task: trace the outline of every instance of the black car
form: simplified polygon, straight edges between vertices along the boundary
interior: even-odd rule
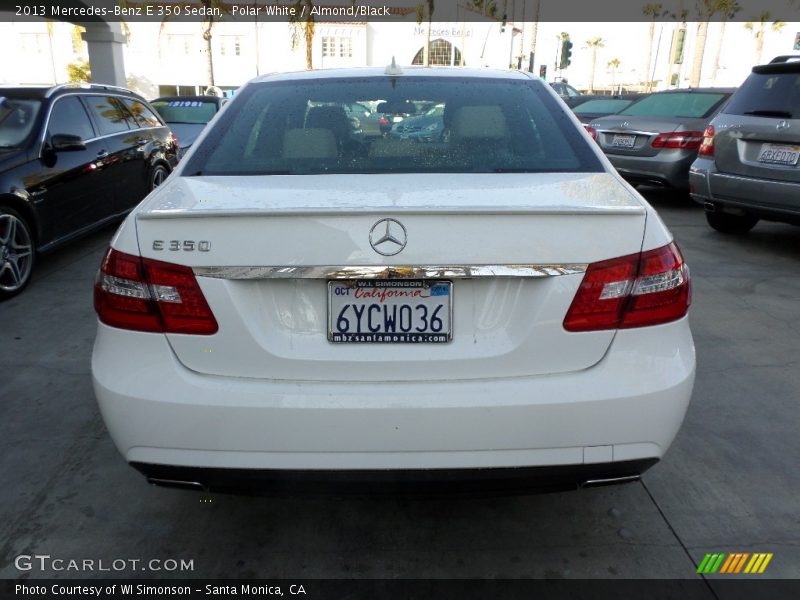
[[[569,107],[575,106],[583,101],[583,94],[566,82],[560,81],[556,82],[550,83],[551,86],[562,99]]]
[[[49,88],[0,87],[0,301],[20,292],[29,282],[37,253],[49,251],[70,240],[122,217],[166,178],[177,163],[177,145],[169,129],[145,100],[129,90],[105,85],[65,84]]]
[[[151,101],[152,105],[176,136],[179,146],[179,159],[186,153],[208,123],[229,99],[213,96],[170,96],[157,98]]]

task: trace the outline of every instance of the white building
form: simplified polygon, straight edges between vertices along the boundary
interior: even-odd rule
[[[604,44],[596,49],[594,88],[601,89],[616,85],[637,86],[651,77],[658,89],[689,85],[697,27],[695,23],[655,23],[650,65],[646,65],[650,23],[566,23],[542,22],[538,25],[534,72],[546,64],[548,81],[562,76],[579,89],[587,88],[591,79],[591,49],[586,41],[600,36]],[[208,63],[202,23],[128,23],[124,57],[129,86],[151,98],[158,95],[201,93],[208,84]],[[270,72],[306,69],[305,42],[300,31],[293,46],[293,28],[287,23],[222,22],[214,24],[211,37],[214,84],[224,89],[234,89],[254,76]],[[313,66],[319,68],[386,65],[395,57],[400,66],[420,62],[428,33],[426,25],[418,25],[412,15],[404,22],[317,23],[312,46]],[[86,46],[73,24],[60,22],[0,22],[0,54],[13,58],[0,64],[0,84],[51,84],[68,80],[68,65],[86,58]],[[519,62],[527,68],[532,23],[508,24],[504,29],[499,21],[488,20],[481,22],[432,23],[431,32],[431,63],[506,68]],[[755,36],[740,22],[730,22],[723,28],[719,22],[709,24],[700,85],[737,86],[747,75],[756,58]],[[800,23],[786,23],[778,32],[768,28],[764,36],[762,63],[779,54],[791,54]],[[573,44],[571,65],[563,71],[555,70],[561,32],[568,33]],[[686,28],[682,61],[670,66],[675,30]]]

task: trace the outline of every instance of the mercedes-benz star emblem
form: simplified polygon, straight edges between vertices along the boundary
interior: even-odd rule
[[[790,123],[786,120],[782,120],[776,124],[776,129],[780,130],[789,128],[790,127]]]
[[[376,222],[371,229],[369,235],[369,240],[372,247],[377,253],[386,256],[396,255],[403,250],[407,242],[407,233],[405,228],[399,221],[389,218],[385,218]]]

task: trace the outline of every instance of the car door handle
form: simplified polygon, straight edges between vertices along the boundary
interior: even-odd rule
[[[136,143],[139,147],[148,143],[148,140],[145,138],[140,138],[136,140]]]
[[[105,158],[109,156],[109,152],[106,150],[102,150],[97,153],[97,158],[101,158],[99,159]]]

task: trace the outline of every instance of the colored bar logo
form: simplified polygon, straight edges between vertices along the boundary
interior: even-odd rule
[[[697,569],[697,574],[760,574],[764,573],[773,556],[773,553],[732,553],[728,554],[724,553],[708,553],[704,557]]]

